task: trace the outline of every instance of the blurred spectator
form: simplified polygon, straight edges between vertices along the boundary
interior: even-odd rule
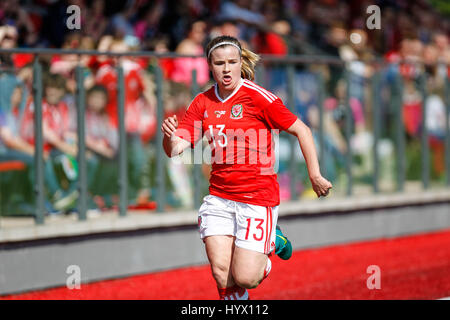
[[[259,26],[266,27],[266,20],[263,14],[262,9],[263,9],[262,2],[257,1],[237,0],[232,0],[228,1],[223,1],[221,7],[218,17],[221,20],[234,20],[239,30],[240,39],[249,42],[254,35],[255,29]]]
[[[193,206],[193,191],[189,179],[192,166],[187,165],[181,161],[177,161],[174,159],[170,159],[168,163],[168,167],[167,171],[170,185],[169,191],[173,193],[173,197],[168,197],[168,203],[172,206],[189,208]],[[177,118],[181,121],[192,98],[189,88],[183,84],[179,83],[171,83],[166,101],[167,101],[164,118],[170,116],[177,115]],[[180,155],[182,157],[188,155]]]
[[[330,28],[325,35],[324,40],[325,41],[322,48],[328,55],[332,56],[339,57],[340,51],[339,53],[340,48],[348,42],[348,33],[342,23],[334,23]],[[344,69],[342,65],[335,65],[333,64],[328,67],[329,69],[329,78],[327,92],[335,92],[336,86],[338,81],[343,77],[343,73]]]
[[[407,133],[410,137],[418,136],[420,132],[422,119],[422,97],[417,89],[415,81],[419,76],[421,71],[417,64],[422,61],[423,45],[418,39],[404,39],[401,44],[400,52],[402,60],[399,67],[399,72],[402,76],[403,80],[403,106],[402,108],[404,125]]]
[[[53,55],[50,62],[50,72],[64,76],[66,79],[66,87],[69,93],[73,95],[76,93],[76,87],[75,68],[78,66],[83,67],[87,67],[91,58],[91,57],[87,55],[66,54],[62,55]],[[90,36],[84,36],[79,32],[72,32],[66,35],[62,49],[71,50],[94,50],[95,48],[93,40]],[[83,68],[84,76],[84,85],[87,90],[94,85],[95,80],[91,71],[87,68]]]
[[[111,33],[117,38],[122,38],[128,36],[135,36],[132,20],[137,11],[136,2],[135,0],[127,0],[123,9],[123,10],[113,15],[110,21],[108,28]]]
[[[438,64],[439,62],[439,47],[433,43],[425,46],[423,53],[424,75],[426,76],[427,96],[425,100],[426,120],[426,126],[429,137],[432,154],[433,166],[432,166],[434,175],[437,176],[443,175],[445,171],[445,150],[446,108],[443,96],[444,96],[445,76],[442,71],[442,66]],[[446,44],[440,44],[445,48]]]
[[[288,36],[290,32],[290,26],[288,22],[284,20],[279,20],[272,23],[270,31],[259,31],[253,39],[252,43],[254,48],[257,52],[261,54],[284,55],[288,54],[288,46],[282,36]]]
[[[157,63],[162,70],[164,79],[171,79],[174,67],[174,58],[151,58],[149,64],[149,71],[154,74],[155,73],[154,69]],[[168,37],[161,36],[153,39],[147,42],[147,50],[152,51],[158,54],[163,54],[169,52],[169,41]]]
[[[246,40],[242,39],[239,28],[237,25],[236,19],[232,20],[222,20],[222,21],[218,23],[210,29],[209,37],[210,39],[223,35],[227,35],[240,39],[241,46],[244,48],[250,48],[250,46]]]
[[[144,136],[147,142],[153,135],[149,132],[155,130],[154,123],[145,124],[140,121],[147,120],[139,115],[142,113],[151,115],[155,115],[156,110],[155,108],[156,102],[153,90],[153,85],[151,81],[145,73],[141,65],[132,59],[123,57],[120,61],[124,71],[125,88],[125,123],[127,132]],[[118,128],[117,93],[117,75],[113,60],[108,59],[101,62],[101,65],[96,73],[96,82],[104,86],[108,92],[108,104],[107,111],[114,126]],[[111,39],[111,43],[107,46],[106,50],[113,52],[127,52],[130,50],[128,45],[122,40],[117,40]]]
[[[439,94],[443,93],[444,83],[445,85],[445,79],[440,71],[439,58],[439,52],[437,46],[433,45],[434,44],[429,44],[424,47],[422,58],[423,67],[423,71],[427,77],[427,88],[430,93]]]
[[[252,24],[262,24],[264,21],[264,16],[260,13],[255,11],[252,5],[253,1],[239,0],[232,0],[228,1],[223,1],[220,12],[219,17],[222,19],[228,20],[233,19],[237,19],[244,22]]]
[[[349,13],[348,3],[335,0],[320,0],[318,1],[309,1],[306,7],[306,17],[311,24],[310,33],[309,38],[314,40],[319,46],[325,46],[328,41],[324,36],[331,33],[334,39],[336,40],[337,34],[340,30],[335,27],[333,32],[328,29],[337,23],[344,24],[348,21]]]
[[[383,22],[383,28],[381,28],[381,35],[374,44],[374,48],[380,52],[387,52],[397,50],[397,44],[399,40],[397,37],[395,26],[396,24],[396,13],[392,7],[385,7],[381,12],[381,19]]]
[[[15,53],[10,55],[6,54],[0,54],[0,66],[8,68],[22,68],[33,60],[33,55],[25,53]],[[12,26],[0,26],[0,49],[14,49],[17,45],[18,37],[18,33],[16,28]]]
[[[233,21],[225,21],[227,20],[223,21],[221,25],[220,24],[220,29],[218,35],[214,35],[214,36],[227,35],[237,38],[240,38],[239,29]]]
[[[187,37],[176,47],[176,53],[183,55],[199,55],[202,57],[194,58],[187,57],[185,58],[178,58],[174,59],[174,68],[170,79],[177,82],[185,83],[186,85],[190,85],[192,80],[192,70],[197,69],[197,81],[200,86],[205,85],[209,80],[209,69],[207,60],[204,55],[203,43],[206,37],[206,23],[203,21],[197,21],[191,24]]]
[[[32,165],[33,163],[34,146],[25,140],[20,135],[20,130],[22,114],[21,106],[22,94],[24,88],[18,83],[13,90],[11,97],[11,110],[0,108],[0,161],[9,160],[19,160],[24,162],[28,165]]]
[[[295,40],[300,40],[303,44],[307,38],[308,34],[310,34],[310,26],[309,22],[305,19],[305,10],[303,9],[304,3],[303,4],[297,1],[288,1],[283,5],[285,5],[283,13],[290,24],[292,29],[292,35]]]
[[[421,128],[422,116],[422,98],[415,85],[415,83],[409,79],[404,82],[403,87],[403,104],[402,108],[403,112],[403,119],[405,127],[406,133],[411,137],[418,137],[420,133]]]
[[[144,72],[142,66],[132,59],[123,57],[119,60],[124,72],[125,92],[125,128],[127,135],[127,144],[128,150],[130,191],[133,197],[139,197],[137,193],[141,188],[142,171],[145,165],[145,155],[142,143],[147,142],[152,138],[156,131],[156,100],[154,95],[153,84],[149,78]],[[115,128],[118,128],[117,81],[117,75],[113,60],[109,59],[102,62],[101,66],[96,73],[96,83],[104,86],[108,92],[108,105],[106,109],[111,121]],[[123,40],[111,39],[109,45],[106,45],[105,49],[112,52],[127,52],[131,49]]]
[[[106,108],[108,101],[108,94],[106,89],[100,85],[96,85],[87,91],[86,96],[86,110],[85,119],[86,136],[85,138],[87,151],[88,189],[92,197],[92,200],[99,209],[105,209],[108,205],[106,199],[117,193],[116,182],[118,178],[117,165],[114,160],[118,151],[118,132],[112,125],[106,112]]]
[[[440,31],[436,33],[435,33],[433,37],[433,43],[436,47],[438,52],[438,55],[439,59],[442,59],[446,51],[449,47],[449,40],[448,36],[444,33]]]
[[[18,84],[14,89],[11,96],[11,109],[8,110],[0,108],[0,162],[5,165],[12,164],[18,165],[19,171],[12,171],[6,172],[2,169],[0,183],[4,183],[8,184],[7,190],[2,189],[2,196],[4,200],[2,208],[5,204],[11,210],[10,213],[23,214],[23,213],[30,214],[34,213],[34,208],[32,187],[34,180],[34,146],[29,143],[20,136],[20,129],[22,118],[21,102],[24,89],[22,85]],[[20,189],[14,189],[14,185],[20,186]],[[47,153],[43,156],[47,157]]]
[[[335,181],[337,177],[337,173],[339,166],[343,164],[345,155],[348,149],[344,136],[339,125],[336,121],[334,113],[334,103],[330,100],[324,104],[325,109],[323,114],[324,142],[324,148],[327,155],[324,166],[330,181]],[[318,133],[319,131],[319,111],[317,106],[311,106],[308,110],[306,118],[313,131],[317,145],[319,145]]]
[[[333,116],[335,120],[339,125],[343,133],[344,132],[346,111],[347,89],[347,85],[344,79],[340,79],[337,84],[334,97],[327,98],[324,103],[325,108],[333,111]],[[364,132],[366,128],[363,109],[360,101],[354,97],[350,97],[348,100],[351,110],[352,124],[353,122],[354,127],[351,131],[357,133]]]
[[[74,54],[65,54],[60,56],[56,55],[52,56],[50,68],[50,72],[59,74],[66,78],[72,77],[74,70],[78,63],[78,55]],[[80,48],[81,44],[82,36],[80,32],[73,32],[66,35],[62,48],[62,49],[71,50],[75,50]]]
[[[142,17],[135,23],[134,28],[134,32],[141,42],[147,39],[151,39],[159,35],[159,26],[160,22],[163,12],[163,6],[162,2],[152,2],[149,6],[142,9],[141,10]]]
[[[117,132],[112,125],[106,112],[106,108],[108,101],[108,95],[106,90],[103,86],[95,85],[86,93],[86,147],[95,153],[105,158],[112,159],[115,155],[118,149],[118,137]]]
[[[8,112],[10,111],[11,107],[11,97],[14,89],[18,83],[18,78],[16,77],[13,62],[11,55],[5,54],[0,54],[0,108]],[[0,49],[10,49],[16,47],[17,32],[15,28],[10,26],[0,26]]]
[[[349,76],[350,86],[350,96],[358,99],[362,106],[365,113],[367,115],[365,94],[367,90],[365,89],[371,84],[367,82],[372,78],[373,70],[372,64],[374,56],[369,48],[367,33],[361,29],[354,29],[349,31],[350,42],[347,44],[342,45],[339,49],[341,59],[347,62],[348,70],[350,72]]]
[[[108,25],[108,21],[105,15],[105,0],[93,0],[90,5],[87,9],[86,17],[89,17],[86,20],[82,29],[84,33],[92,38],[94,42],[98,42],[105,31]]]
[[[5,26],[0,26],[0,44],[2,49],[11,49],[16,47],[17,43],[18,34],[17,29],[13,26],[3,25]]]
[[[78,195],[76,188],[76,179],[77,175],[75,158],[77,154],[76,141],[76,133],[71,129],[75,126],[70,122],[76,120],[70,118],[70,113],[67,104],[61,100],[65,93],[65,82],[62,76],[54,74],[45,74],[43,89],[44,97],[42,103],[42,125],[44,144],[44,154],[49,154],[47,161],[45,163],[45,177],[52,207],[50,211],[60,212],[66,210],[73,209]],[[34,126],[34,103],[30,101],[26,108],[21,126],[21,136],[31,145],[35,145]]]
[[[48,47],[53,47],[60,48],[64,41],[65,36],[68,31],[66,24],[67,14],[67,10],[68,4],[64,1],[48,1],[45,5],[44,13],[42,17],[42,21],[41,34],[40,32],[42,38],[40,42],[41,46]]]
[[[450,51],[449,38],[444,32],[438,32],[434,35],[432,44],[435,46],[437,53],[437,64],[438,62],[437,71],[439,77],[444,78],[448,74],[450,75],[450,61]]]
[[[18,40],[19,44],[26,47],[35,45],[38,39],[38,34],[37,29],[32,20],[31,17],[26,10],[22,8],[19,0],[4,0],[0,5],[0,25],[8,25],[13,27],[19,31],[20,36]]]
[[[71,120],[69,116],[69,109],[66,103],[62,101],[66,89],[64,79],[63,77],[55,74],[49,74],[45,80],[44,78],[44,97],[42,105],[43,115],[43,131],[44,141],[46,141],[48,149],[54,149],[60,152],[68,154],[75,157],[77,153],[76,148],[72,142],[68,142],[73,138],[66,136],[74,132],[70,132],[72,118]]]

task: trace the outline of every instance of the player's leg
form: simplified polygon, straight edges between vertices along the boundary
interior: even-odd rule
[[[254,288],[260,284],[263,279],[267,277],[271,269],[271,262],[268,256],[275,248],[275,241],[276,225],[278,217],[278,206],[274,207],[265,207],[241,203],[237,203],[237,228],[234,254],[232,262],[232,272],[234,281],[239,285],[245,288]]]
[[[267,275],[271,267],[271,262],[267,255],[263,253],[243,248],[235,247],[232,265],[232,272],[234,280],[238,286],[248,289],[256,288]]]
[[[220,299],[242,299],[248,297],[246,290],[235,285],[231,272],[231,262],[233,257],[236,228],[236,218],[234,202],[214,196],[209,195],[204,198],[203,203],[199,210],[199,229],[200,235],[204,242],[207,255],[210,262],[212,274],[217,284]]]
[[[208,259],[210,263],[212,275],[216,282],[219,289],[224,288],[231,287],[235,284],[232,278],[231,269],[231,263],[233,254],[234,246],[234,237],[227,235],[218,235],[216,236],[209,236],[204,238],[205,247]]]
[[[208,257],[211,267],[212,273],[217,285],[220,300],[248,300],[248,294],[245,288],[238,286],[234,281],[231,270],[231,263],[234,251],[234,237],[230,236],[212,236],[205,238],[205,244]]]

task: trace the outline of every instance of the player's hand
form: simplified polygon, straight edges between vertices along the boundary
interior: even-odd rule
[[[312,184],[313,189],[317,195],[319,197],[323,196],[324,197],[328,195],[331,188],[332,188],[332,184],[328,180],[321,176],[317,176],[319,177],[312,178],[310,179]]]
[[[174,116],[166,118],[163,123],[161,129],[161,130],[164,134],[170,138],[172,137],[178,127],[178,121],[176,115],[174,115]]]

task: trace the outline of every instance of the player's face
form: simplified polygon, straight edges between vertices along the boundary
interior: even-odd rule
[[[240,54],[238,49],[233,46],[228,45],[226,46],[217,48],[211,53],[210,68],[214,78],[218,85],[220,94],[225,95],[231,93],[236,88],[240,81],[241,77],[241,59]]]

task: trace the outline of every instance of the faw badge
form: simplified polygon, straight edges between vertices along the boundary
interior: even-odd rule
[[[237,104],[233,106],[232,105],[230,118],[235,119],[239,119],[243,117],[243,108],[242,104]]]

